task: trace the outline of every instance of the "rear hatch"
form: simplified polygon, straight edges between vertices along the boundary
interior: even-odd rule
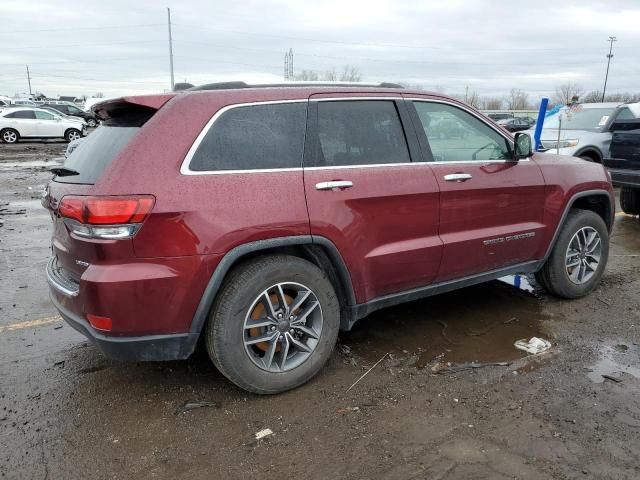
[[[157,110],[170,99],[171,94],[139,97],[128,97],[107,101],[94,106],[93,111],[103,120],[103,124],[85,138],[69,156],[62,167],[51,169],[56,175],[48,185],[42,204],[50,211],[53,222],[52,247],[52,264],[59,279],[78,284],[83,271],[91,264],[114,262],[133,256],[131,236],[117,235],[114,229],[108,230],[111,224],[126,224],[141,217],[136,201],[141,205],[139,196],[128,197],[101,195],[100,182],[110,166],[131,144]],[[95,230],[112,234],[94,236],[90,224],[101,223]],[[129,219],[125,216],[130,206],[132,210]]]

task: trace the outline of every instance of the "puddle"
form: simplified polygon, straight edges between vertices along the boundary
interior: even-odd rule
[[[600,354],[600,359],[592,366],[587,370],[587,375],[592,382],[597,383],[601,383],[606,380],[616,381],[616,379],[623,382],[625,374],[630,375],[640,380],[640,359],[637,346],[624,343],[619,343],[614,345],[606,345],[602,347]],[[603,374],[611,378],[606,379]]]
[[[371,361],[379,359],[384,353],[389,352],[398,356],[417,358],[416,366],[423,367],[435,360],[443,362],[498,362],[514,360],[526,356],[525,352],[517,350],[513,345],[516,340],[535,336],[548,337],[543,331],[541,323],[551,317],[542,313],[541,300],[528,293],[509,286],[502,282],[491,282],[387,309],[376,312],[356,324],[351,332],[342,334],[341,342],[349,346],[354,353]]]

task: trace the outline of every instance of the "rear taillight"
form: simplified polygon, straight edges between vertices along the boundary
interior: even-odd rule
[[[130,238],[136,233],[153,208],[155,201],[154,196],[144,195],[123,197],[119,196],[64,196],[60,202],[58,209],[59,215],[65,219],[65,224],[76,235],[87,238],[114,239]]]

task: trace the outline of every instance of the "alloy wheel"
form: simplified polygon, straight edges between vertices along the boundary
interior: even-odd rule
[[[77,140],[81,138],[81,134],[79,132],[73,131],[69,133],[68,136],[69,141],[73,141]]]
[[[243,339],[245,351],[253,363],[261,369],[272,372],[284,372],[294,369],[309,358],[318,344],[322,332],[323,322],[322,310],[317,297],[312,290],[301,284],[293,282],[275,284],[259,294],[252,303],[245,317],[243,328]]]
[[[599,234],[593,227],[583,227],[574,234],[568,246],[565,257],[565,261],[566,271],[569,278],[574,284],[583,284],[589,281],[596,271],[600,262],[602,250],[602,242]]]
[[[17,140],[17,136],[15,132],[10,130],[9,131],[5,131],[3,134],[3,140],[7,143],[15,143]]]

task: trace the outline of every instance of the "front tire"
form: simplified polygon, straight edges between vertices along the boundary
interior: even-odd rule
[[[536,273],[536,278],[539,284],[552,294],[562,298],[573,299],[582,297],[588,294],[596,288],[600,281],[607,263],[609,251],[609,232],[602,218],[592,211],[575,209],[569,213],[551,253],[542,269]]]
[[[71,142],[78,139],[82,138],[82,135],[80,131],[76,129],[71,128],[66,131],[64,136],[67,142]]]
[[[632,188],[626,187],[622,187],[620,193],[620,202],[622,210],[626,213],[630,215],[640,215],[640,190]]]
[[[317,374],[332,354],[339,330],[339,303],[333,287],[327,275],[315,265],[301,258],[282,255],[259,257],[234,269],[225,282],[215,302],[205,332],[207,349],[213,362],[223,375],[242,389],[259,394],[275,394],[300,386]]]
[[[20,136],[18,132],[16,130],[8,128],[9,129],[5,129],[0,132],[0,138],[2,138],[3,143],[8,143],[10,144],[15,143],[19,140]]]
[[[87,125],[89,128],[93,128],[97,126],[97,123],[95,119],[94,118],[90,118],[88,119],[87,120]]]

